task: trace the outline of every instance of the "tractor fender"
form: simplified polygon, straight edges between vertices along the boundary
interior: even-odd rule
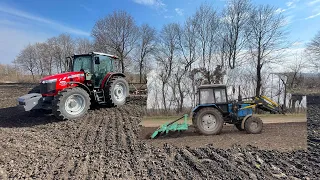
[[[66,83],[71,84],[76,84],[77,86],[82,88],[87,91],[88,94],[91,95],[91,90],[90,92],[89,86],[88,88],[85,84],[78,82],[71,81]]]
[[[246,120],[250,117],[252,117],[252,114],[248,114],[250,115],[245,116],[242,121],[241,126],[242,129],[244,129],[244,125]]]
[[[207,107],[212,107],[216,108],[219,112],[223,113],[223,111],[219,108],[215,105],[217,104],[201,104],[203,105],[199,105],[195,107],[192,111],[193,114],[195,114],[201,109]]]
[[[122,73],[117,73],[109,72],[109,74],[108,72],[102,81],[101,85],[100,86],[101,89],[104,89],[105,85],[112,77],[116,76],[127,77]]]

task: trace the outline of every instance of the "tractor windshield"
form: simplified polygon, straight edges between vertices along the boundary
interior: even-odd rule
[[[75,56],[73,66],[73,71],[77,71],[84,70],[86,72],[90,72],[91,70],[91,64],[92,60],[91,58],[93,57],[89,56]]]

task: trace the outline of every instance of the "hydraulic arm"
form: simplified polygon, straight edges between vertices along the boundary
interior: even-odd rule
[[[250,104],[250,106],[247,106],[242,109],[253,108],[257,108],[262,110],[265,111],[275,114],[285,114],[282,107],[272,100],[266,96],[262,95],[261,96],[255,97],[246,98],[244,99],[249,99],[241,102],[241,103],[248,104]]]

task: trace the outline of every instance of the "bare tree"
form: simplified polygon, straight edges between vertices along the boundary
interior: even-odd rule
[[[91,43],[90,40],[86,38],[77,38],[75,42],[76,53],[79,54],[83,54],[91,52],[94,50],[93,47],[92,41]]]
[[[215,10],[210,6],[204,4],[200,6],[200,7],[192,18],[196,28],[196,32],[195,32],[199,46],[197,49],[198,53],[200,57],[200,61],[201,61],[199,70],[205,75],[205,77],[209,84],[215,80],[210,77],[213,77],[211,73],[214,69],[214,65],[218,63],[214,62],[215,59],[214,56],[215,52],[216,54],[217,47],[218,31],[220,18]]]
[[[147,59],[151,55],[155,48],[156,36],[156,31],[153,27],[152,29],[148,24],[144,24],[140,27],[139,32],[139,37],[137,45],[137,50],[138,54],[137,58],[139,69],[140,84],[141,82],[142,84],[142,78],[143,72],[145,72],[146,71]]]
[[[42,76],[46,74],[51,74],[52,63],[52,59],[50,57],[50,52],[49,45],[46,43],[37,43],[33,46],[35,46],[36,56],[36,60],[37,64],[38,74],[40,74],[40,76]]]
[[[239,58],[239,52],[243,49],[246,40],[245,35],[245,30],[248,23],[248,18],[249,12],[251,5],[249,0],[229,0],[226,8],[223,12],[223,21],[221,27],[221,33],[220,33],[222,41],[220,45],[221,55],[222,61],[227,61],[229,69],[234,69],[235,67],[237,58]]]
[[[309,57],[309,60],[312,66],[318,71],[319,71],[320,67],[320,35],[320,30],[308,44],[307,43],[306,53]]]
[[[53,68],[55,60],[54,57],[55,59],[55,38],[49,38],[46,42],[45,49],[46,47],[46,51],[48,56],[46,60],[46,68],[49,75],[51,75],[53,72]]]
[[[66,61],[66,57],[73,55],[75,51],[75,43],[74,41],[69,34],[62,34],[57,37],[51,38],[52,45],[54,50],[54,58],[57,70],[57,72],[63,72],[68,70],[68,67]]]
[[[124,59],[125,61],[129,54],[133,49],[137,40],[138,28],[135,23],[133,17],[124,11],[116,11],[106,17],[97,21],[92,31],[92,36],[94,37],[95,45],[98,49],[105,51],[110,51],[115,54],[119,56],[120,61],[123,74],[125,72]]]
[[[36,60],[36,56],[35,47],[32,45],[30,44],[24,48],[17,57],[15,61],[15,63],[19,64],[24,70],[30,71],[30,72],[32,76],[34,82],[35,80],[36,67],[37,65]]]
[[[283,16],[275,11],[275,8],[271,7],[268,5],[261,5],[257,7],[254,7],[251,11],[249,19],[247,31],[246,30],[247,36],[248,46],[249,52],[252,58],[256,68],[256,96],[259,96],[260,94],[262,83],[262,74],[261,76],[262,69],[265,65],[276,62],[279,58],[280,53],[286,48],[285,43],[285,32],[283,28],[285,20]]]
[[[67,62],[66,61],[66,57],[73,55],[75,51],[75,43],[74,41],[69,34],[62,34],[58,36],[58,42],[60,47],[61,53],[60,61],[63,66],[61,67],[61,71],[63,72],[68,70]]]
[[[161,82],[162,97],[164,110],[167,111],[168,107],[166,102],[168,98],[167,97],[169,79],[171,78],[174,65],[174,60],[178,46],[178,37],[179,25],[174,23],[164,25],[160,33],[156,57],[156,61],[158,62],[159,77]]]

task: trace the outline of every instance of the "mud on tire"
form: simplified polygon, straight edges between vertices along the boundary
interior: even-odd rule
[[[221,114],[217,109],[208,107],[210,108],[204,108],[199,110],[196,115],[195,118],[195,122],[198,133],[199,131],[201,134],[208,135],[215,135],[220,133],[223,127],[224,122],[223,118]],[[208,123],[209,122],[210,120],[210,126],[205,123]]]
[[[59,92],[59,93],[54,99],[52,103],[52,112],[57,118],[62,120],[79,118],[80,117],[84,116],[90,107],[90,103],[91,104],[89,95],[84,89],[77,87],[69,89],[65,89]],[[79,112],[72,113],[73,111],[67,107],[66,108],[66,103],[67,101],[71,103],[67,104],[69,105],[76,102],[81,105]],[[72,97],[71,96],[76,97],[72,100],[68,99]]]
[[[112,77],[111,79],[107,84],[105,91],[106,97],[106,101],[108,105],[113,107],[116,106],[121,106],[125,104],[128,96],[129,94],[129,87],[128,82],[122,77],[118,76],[116,77]],[[122,93],[122,97],[121,95]]]
[[[261,119],[258,117],[252,117],[252,116],[248,118],[245,122],[244,127],[247,133],[252,134],[257,134],[261,133],[263,127],[263,123]]]

